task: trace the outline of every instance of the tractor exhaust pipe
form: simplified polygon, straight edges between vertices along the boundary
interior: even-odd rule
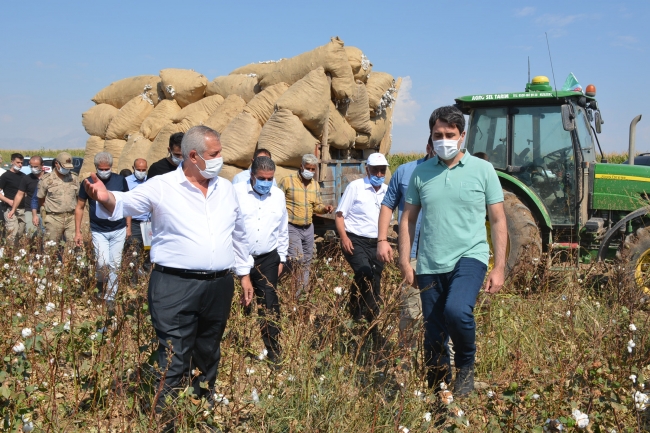
[[[629,142],[629,148],[628,165],[634,165],[635,151],[635,143],[636,127],[637,123],[642,119],[642,115],[637,115],[632,121],[630,125]]]

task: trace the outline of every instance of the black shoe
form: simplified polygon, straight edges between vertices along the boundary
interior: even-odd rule
[[[427,366],[427,377],[428,387],[438,389],[441,382],[445,382],[446,386],[451,383],[452,379],[451,367],[447,364],[440,366]]]
[[[464,367],[457,369],[456,378],[453,389],[453,395],[457,397],[462,397],[467,395],[471,393],[474,389],[474,366],[473,365]]]

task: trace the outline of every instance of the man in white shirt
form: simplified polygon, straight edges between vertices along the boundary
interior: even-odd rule
[[[261,331],[269,362],[274,366],[278,366],[281,348],[278,341],[279,331],[278,323],[280,313],[278,296],[276,292],[278,277],[282,271],[288,248],[288,217],[284,193],[273,185],[276,164],[268,156],[259,156],[252,161],[250,182],[238,184],[234,186],[244,217],[254,263],[251,273],[251,279],[257,300]],[[266,316],[271,316],[270,320],[266,320]]]
[[[353,319],[357,321],[364,317],[370,325],[376,319],[379,312],[381,275],[384,265],[376,256],[380,207],[387,189],[384,183],[385,175],[388,163],[384,155],[380,153],[373,153],[368,158],[366,164],[366,174],[364,178],[355,180],[348,185],[338,205],[335,221],[337,230],[341,239],[341,245],[344,256],[354,271],[354,277],[350,292],[350,309]],[[378,338],[377,327],[372,327],[372,334],[375,344],[379,343]]]
[[[205,126],[194,126],[183,136],[181,147],[184,160],[175,171],[151,179],[134,190],[123,193],[107,191],[92,173],[94,183],[83,182],[87,193],[101,205],[96,207],[98,216],[114,220],[150,212],[153,236],[151,248],[151,260],[154,264],[148,288],[148,300],[152,322],[159,341],[158,354],[159,372],[165,372],[164,386],[155,399],[158,411],[162,412],[167,394],[174,397],[175,390],[182,386],[182,378],[192,371],[196,371],[190,378],[196,395],[211,400],[221,354],[220,343],[229,316],[234,289],[233,272],[240,277],[243,290],[242,301],[247,306],[254,294],[249,275],[253,263],[242,213],[232,184],[218,175],[223,163],[219,133]]]
[[[244,183],[250,183],[251,177],[252,164],[251,168],[244,170],[233,177],[232,181],[233,185],[243,182]],[[255,159],[259,156],[265,156],[269,158],[272,158],[270,151],[263,148],[260,148],[255,150],[253,158],[251,161],[251,164],[253,163]],[[275,179],[273,179],[273,186],[277,186]]]

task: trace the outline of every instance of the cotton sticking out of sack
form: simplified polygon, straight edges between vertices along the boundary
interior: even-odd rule
[[[395,82],[391,74],[381,72],[372,72],[366,85],[369,102],[370,115],[373,117],[380,115],[386,108],[391,107],[395,100],[395,87],[394,89]]]
[[[354,79],[365,83],[367,82],[369,75],[372,69],[372,65],[368,59],[359,48],[350,46],[343,47],[344,48],[348,57],[348,60],[352,69],[354,75]]]
[[[247,105],[244,109],[245,112],[250,113],[253,117],[257,119],[261,126],[265,124],[273,113],[276,101],[288,90],[290,86],[283,82],[276,84],[268,87],[254,97]]]
[[[106,139],[126,139],[131,134],[139,131],[142,123],[154,109],[153,103],[149,97],[144,94],[135,97],[121,108],[118,113],[114,117],[108,126],[106,133]]]
[[[135,97],[147,91],[144,86],[150,86],[150,89],[158,89],[161,78],[155,75],[141,75],[122,79],[111,84],[98,92],[91,100],[97,104],[109,104],[119,109]],[[150,95],[149,96],[153,103],[157,103]],[[159,96],[156,91],[156,98]],[[153,90],[149,92],[153,93]]]
[[[160,71],[160,75],[163,90],[168,98],[176,100],[182,108],[203,98],[207,84],[207,78],[201,74],[189,69],[184,69],[168,68]]]
[[[239,114],[230,122],[221,135],[222,153],[224,163],[238,166],[244,168],[248,167],[253,156],[262,127],[254,117],[248,113],[244,112]]]
[[[286,109],[290,111],[300,119],[307,129],[309,129],[315,136],[320,137],[324,126],[328,120],[328,115],[329,107],[331,103],[330,96],[329,84],[323,68],[320,67],[313,70],[289,88],[276,102],[276,109]]]
[[[258,147],[266,149],[270,151],[273,159],[276,164],[280,164],[284,166],[299,167],[301,165],[302,155],[309,153],[314,153],[319,142],[303,125],[299,118],[286,109],[279,109],[272,115],[264,126],[259,136]]]
[[[118,114],[120,110],[109,104],[103,103],[94,106],[82,114],[82,124],[89,135],[105,138],[107,128],[112,119]]]
[[[221,134],[229,123],[240,113],[243,111],[246,106],[245,101],[238,95],[229,95],[220,106],[219,105],[210,117],[203,122],[203,125],[213,129]]]
[[[254,74],[234,74],[225,76],[218,77],[208,84],[206,91],[206,96],[216,95],[220,95],[225,98],[231,95],[238,95],[248,103],[261,89],[258,84],[258,81]]]
[[[172,123],[172,119],[176,113],[182,110],[175,100],[164,100],[160,102],[143,122],[139,131],[142,135],[150,140],[154,139],[162,128],[167,124]]]

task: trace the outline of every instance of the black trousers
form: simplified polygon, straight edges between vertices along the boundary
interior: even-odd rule
[[[379,306],[381,301],[380,294],[381,273],[383,272],[384,264],[376,258],[377,243],[377,239],[366,238],[349,232],[346,232],[352,243],[354,249],[352,255],[344,252],[344,256],[352,268],[354,274],[354,278],[350,290],[350,310],[353,320],[359,320],[364,316],[368,322],[372,322],[378,315],[379,311]]]
[[[154,270],[151,275],[148,290],[148,299],[152,322],[159,342],[158,350],[160,371],[165,375],[163,391],[158,401],[158,406],[164,406],[165,395],[173,395],[186,375],[190,377],[196,396],[209,396],[214,387],[221,355],[220,344],[230,312],[234,289],[234,280],[232,274],[212,280],[201,280],[166,274]],[[200,382],[207,382],[208,389],[200,389]],[[190,372],[195,368],[201,372],[197,375]],[[167,359],[169,350],[172,358]]]
[[[277,293],[278,272],[280,263],[280,257],[276,249],[270,252],[254,258],[254,266],[251,270],[250,275],[251,280],[257,300],[259,323],[261,331],[262,339],[271,359],[275,359],[280,353],[280,346],[278,340],[280,331],[278,324],[280,313],[279,300]],[[251,310],[250,306],[245,310],[246,314],[250,314]]]

